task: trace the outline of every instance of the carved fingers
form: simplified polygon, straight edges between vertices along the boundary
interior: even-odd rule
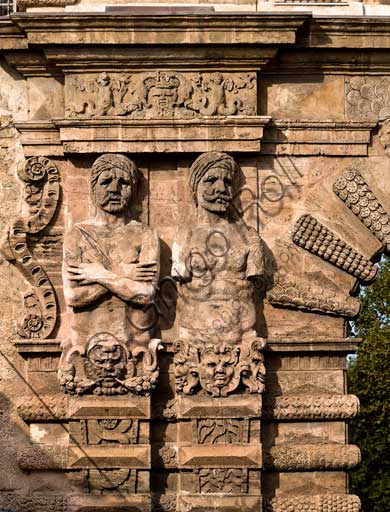
[[[137,263],[133,264],[123,265],[123,269],[126,271],[126,276],[135,281],[151,282],[155,277],[158,270],[156,261],[150,261],[152,262]]]
[[[107,274],[107,270],[99,263],[81,263],[77,266],[73,265],[69,265],[67,270],[68,274],[68,279],[71,281],[76,281],[77,284],[84,285],[99,283],[104,280]]]

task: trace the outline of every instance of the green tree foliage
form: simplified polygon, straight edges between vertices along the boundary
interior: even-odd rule
[[[363,304],[362,312],[355,325],[355,331],[357,336],[363,337],[363,341],[359,349],[357,357],[351,364],[348,371],[349,383],[349,391],[359,397],[361,408],[360,415],[351,422],[350,435],[350,442],[359,446],[362,454],[362,464],[351,473],[352,491],[360,496],[362,503],[362,512],[384,512],[390,510],[390,376],[390,258],[384,257],[381,262],[378,278],[370,288],[365,289],[361,296]]]

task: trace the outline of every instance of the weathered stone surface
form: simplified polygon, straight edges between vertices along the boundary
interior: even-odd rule
[[[390,205],[388,92],[390,23],[365,2],[366,16],[354,16],[363,5],[310,5],[314,18],[304,6],[242,0],[232,5],[220,0],[206,7],[161,6],[155,11],[139,5],[104,11],[98,0],[25,0],[22,11],[0,21],[0,46],[5,57],[0,69],[0,223],[3,253],[0,267],[2,320],[0,327],[0,442],[2,450],[0,508],[18,511],[104,512],[133,511],[268,511],[359,512],[359,498],[348,495],[347,471],[360,461],[358,447],[348,445],[346,421],[358,414],[358,399],[346,393],[346,354],[355,351],[360,340],[349,337],[348,320],[359,315],[358,285],[375,279],[375,258],[388,249]],[[26,317],[21,298],[32,284],[33,295],[28,296]]]

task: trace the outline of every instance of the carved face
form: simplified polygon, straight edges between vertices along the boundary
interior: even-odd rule
[[[126,365],[126,355],[123,346],[115,339],[101,339],[88,350],[88,361],[96,379],[118,379],[122,377],[125,371]]]
[[[122,213],[127,208],[133,193],[132,183],[127,173],[123,170],[113,167],[102,172],[98,178],[94,188],[94,194],[95,204],[101,209],[109,213]]]
[[[198,204],[207,210],[214,213],[224,213],[228,211],[233,199],[233,174],[231,168],[223,162],[220,162],[211,167],[200,180],[197,191],[197,200]]]
[[[203,372],[202,378],[206,387],[212,387],[223,388],[229,384],[233,377],[234,371],[234,356],[229,352],[217,354],[210,351],[204,354],[201,361]]]

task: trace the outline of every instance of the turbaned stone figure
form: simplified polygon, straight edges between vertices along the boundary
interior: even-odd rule
[[[93,218],[74,225],[66,232],[64,243],[63,276],[65,301],[71,310],[71,337],[63,343],[59,372],[59,380],[65,392],[81,394],[90,392],[106,395],[131,393],[148,394],[155,385],[158,374],[156,351],[160,346],[160,340],[152,338],[151,327],[155,322],[151,317],[155,310],[152,306],[159,274],[159,240],[155,230],[130,218],[129,207],[137,192],[139,172],[135,164],[124,155],[114,154],[104,154],[94,162],[91,172],[91,196],[97,212]]]
[[[262,393],[264,385],[264,368],[262,351],[265,341],[258,337],[255,329],[256,317],[254,294],[254,281],[264,276],[263,242],[255,229],[247,227],[234,210],[233,201],[239,191],[240,167],[229,154],[217,152],[209,152],[198,156],[190,170],[189,184],[197,212],[197,224],[190,226],[184,226],[177,231],[172,252],[172,276],[178,280],[180,286],[178,304],[179,328],[179,341],[176,348],[175,365],[176,387],[179,392],[190,394],[199,389],[214,396],[225,396],[243,383],[250,392]]]

